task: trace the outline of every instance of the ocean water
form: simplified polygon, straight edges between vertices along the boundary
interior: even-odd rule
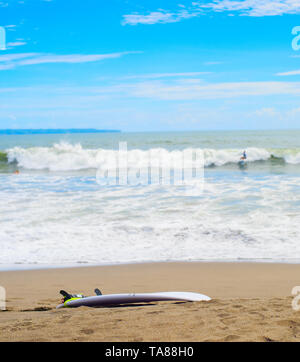
[[[0,135],[0,268],[88,265],[161,261],[245,261],[300,262],[300,130],[292,131],[250,131],[154,133],[128,133],[45,135]],[[148,168],[149,154],[157,160],[162,157],[173,162],[172,167],[179,167],[184,152],[189,149],[202,150],[204,159],[204,175],[196,183],[183,185],[169,184],[99,184],[96,175],[100,169],[113,169],[120,142],[127,142],[129,164]],[[248,156],[246,165],[242,168],[238,162],[244,149]]]

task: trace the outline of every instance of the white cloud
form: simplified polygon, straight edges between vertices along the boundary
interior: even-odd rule
[[[9,31],[16,31],[17,25],[5,25],[4,28]]]
[[[177,81],[173,82],[169,78],[163,82],[155,81],[131,84],[127,82],[116,85],[106,85],[91,87],[78,86],[74,87],[54,86],[47,85],[41,86],[0,88],[1,99],[0,110],[0,121],[5,122],[13,115],[21,122],[36,122],[63,119],[72,123],[76,122],[84,126],[84,122],[118,122],[116,128],[136,130],[139,124],[159,125],[165,124],[167,130],[175,123],[184,129],[200,122],[208,128],[222,128],[226,122],[232,125],[259,128],[269,126],[281,128],[288,125],[296,127],[299,123],[300,108],[299,107],[300,83],[286,82],[221,83],[209,83],[199,82],[199,84],[181,84]],[[276,103],[277,98],[289,101],[285,105]]]
[[[144,14],[137,13],[124,15],[122,23],[124,25],[151,24],[162,23],[169,23],[176,22],[193,17],[197,17],[212,12],[228,12],[229,17],[236,13],[241,16],[261,17],[264,16],[274,16],[288,14],[300,14],[300,0],[213,0],[207,3],[203,1],[192,2],[190,6],[179,10],[170,11],[161,9]]]
[[[101,54],[83,55],[78,54],[66,55],[42,55],[32,58],[20,61],[18,65],[28,65],[48,63],[80,63],[93,62],[106,59],[114,58],[118,58],[130,52],[124,52],[122,53]]]
[[[193,17],[198,16],[198,12],[191,12],[188,10],[182,10],[175,12],[169,12],[165,10],[161,10],[152,12],[146,15],[138,14],[132,14],[124,15],[123,18],[122,25],[152,24],[161,23],[172,23],[181,21],[181,20]]]
[[[242,15],[259,17],[264,16],[273,16],[287,14],[295,14],[300,13],[300,4],[299,0],[215,0],[207,4],[203,4],[202,1],[194,3],[194,5],[198,5],[200,8],[210,10],[217,12],[229,11],[230,12],[238,12]]]
[[[167,100],[173,101],[223,99],[237,99],[241,97],[263,97],[281,95],[293,96],[300,97],[300,82],[237,82],[215,83],[207,83],[200,79],[185,79],[186,81],[179,79],[173,80],[150,80],[131,82],[125,82],[117,84],[82,88],[62,88],[56,89],[56,93],[69,94],[73,97],[77,94],[85,94],[96,99],[104,96],[108,99],[117,98],[143,98],[157,100]]]
[[[45,54],[35,53],[25,53],[6,55],[0,56],[0,61],[2,68],[0,66],[0,70],[12,69],[21,66],[41,64],[52,63],[82,63],[100,61],[100,60],[118,58],[124,55],[130,54],[141,53],[139,52],[117,52],[119,53],[102,54],[80,55],[82,54],[60,55]]]
[[[76,99],[91,100],[96,101],[100,99],[107,99],[146,98],[146,99],[175,101],[223,99],[231,100],[243,97],[250,101],[250,97],[256,97],[260,98],[270,96],[289,96],[300,97],[300,82],[238,82],[216,83],[208,83],[198,79],[192,79],[192,81],[184,82],[180,79],[173,81],[167,81],[153,80],[131,83],[126,82],[117,84],[91,87],[52,87],[48,86],[20,88],[0,88],[0,93],[6,93],[17,92],[20,94],[30,93],[39,95],[52,93],[59,97],[70,97],[70,99]],[[272,114],[273,109],[266,107],[261,111],[265,114]]]
[[[16,60],[22,59],[24,58],[33,57],[39,54],[37,53],[19,53],[15,54],[10,54],[0,55],[0,63],[2,62],[6,62],[10,63]]]
[[[127,76],[123,78],[125,79],[154,79],[163,78],[190,77],[198,76],[202,75],[211,74],[211,72],[185,72],[181,73],[157,73],[147,74],[137,75]]]
[[[273,108],[264,108],[257,110],[252,114],[258,117],[264,117],[262,118],[269,117],[274,117],[278,116],[278,111]]]
[[[3,70],[7,70],[12,69],[15,67],[11,64],[0,64],[0,71]]]
[[[173,82],[169,83],[158,81],[147,81],[139,83],[116,86],[115,91],[124,92],[128,92],[131,96],[167,100],[189,100],[233,98],[248,96],[292,95],[300,96],[300,82],[244,82],[212,83],[208,84],[199,80],[192,82]]]
[[[263,120],[269,119],[272,120],[281,120],[282,122],[286,122],[287,120],[292,121],[299,121],[300,109],[299,107],[288,109],[278,109],[271,107],[269,108],[265,108],[259,109],[253,112],[249,113],[249,117],[252,118]]]
[[[124,19],[122,23],[124,25],[128,24],[131,25],[135,25],[140,23],[143,24],[150,24],[172,22],[172,20],[173,14],[169,13],[161,12],[151,12],[150,14],[146,15],[134,14],[128,15],[124,15]]]
[[[287,113],[287,117],[294,119],[299,120],[300,112],[300,108],[298,107],[299,108],[294,108],[288,111]]]
[[[9,42],[6,44],[8,48],[12,48],[13,47],[26,45],[27,43],[23,41],[17,41],[15,42]]]
[[[278,76],[289,76],[296,75],[300,75],[300,70],[293,70],[295,71],[291,71],[279,73],[275,74]]]

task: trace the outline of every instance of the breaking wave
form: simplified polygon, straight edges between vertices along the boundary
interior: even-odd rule
[[[119,151],[110,149],[87,149],[82,147],[80,143],[76,144],[71,144],[63,142],[52,145],[52,147],[35,147],[29,148],[15,147],[0,153],[0,162],[16,163],[20,168],[35,170],[64,171],[70,171],[90,169],[97,169],[103,167],[109,168],[115,166]],[[247,155],[247,162],[254,165],[258,163],[287,164],[297,165],[300,164],[300,149],[282,149],[268,149],[251,147],[246,149]],[[128,165],[138,165],[141,167],[148,167],[150,157],[152,162],[160,162],[163,158],[164,162],[172,162],[173,167],[180,166],[182,161],[183,153],[187,150],[167,150],[163,148],[152,148],[148,150],[135,149],[129,150],[126,156],[128,160]],[[243,150],[239,149],[199,149],[195,150],[203,152],[204,162],[205,167],[222,166],[233,164],[238,164]]]

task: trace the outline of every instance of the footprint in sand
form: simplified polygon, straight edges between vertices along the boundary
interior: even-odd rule
[[[236,318],[232,317],[227,317],[229,318],[225,318],[221,319],[221,322],[226,325],[231,325],[235,323],[236,322]]]
[[[35,307],[37,308],[29,309],[20,310],[21,312],[25,312],[40,311],[47,311],[52,310],[52,308],[46,307]]]
[[[67,322],[71,317],[72,316],[64,316],[60,318],[58,322],[62,324]]]
[[[82,333],[88,335],[90,335],[94,333],[94,330],[90,329],[83,329],[79,331]]]
[[[276,340],[269,338],[271,337],[263,336],[262,339],[263,341],[268,342],[276,342]]]
[[[281,326],[294,327],[300,327],[300,322],[297,320],[280,320],[282,321],[278,321],[277,324]]]
[[[25,326],[23,327],[31,326],[32,325],[32,321],[25,321],[27,322],[20,323],[19,326]]]
[[[240,336],[236,335],[229,335],[225,337],[224,340],[225,342],[229,342],[238,341],[240,338]]]

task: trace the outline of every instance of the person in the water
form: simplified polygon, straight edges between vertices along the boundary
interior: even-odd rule
[[[247,158],[246,152],[245,149],[241,158],[241,160],[246,160]]]

